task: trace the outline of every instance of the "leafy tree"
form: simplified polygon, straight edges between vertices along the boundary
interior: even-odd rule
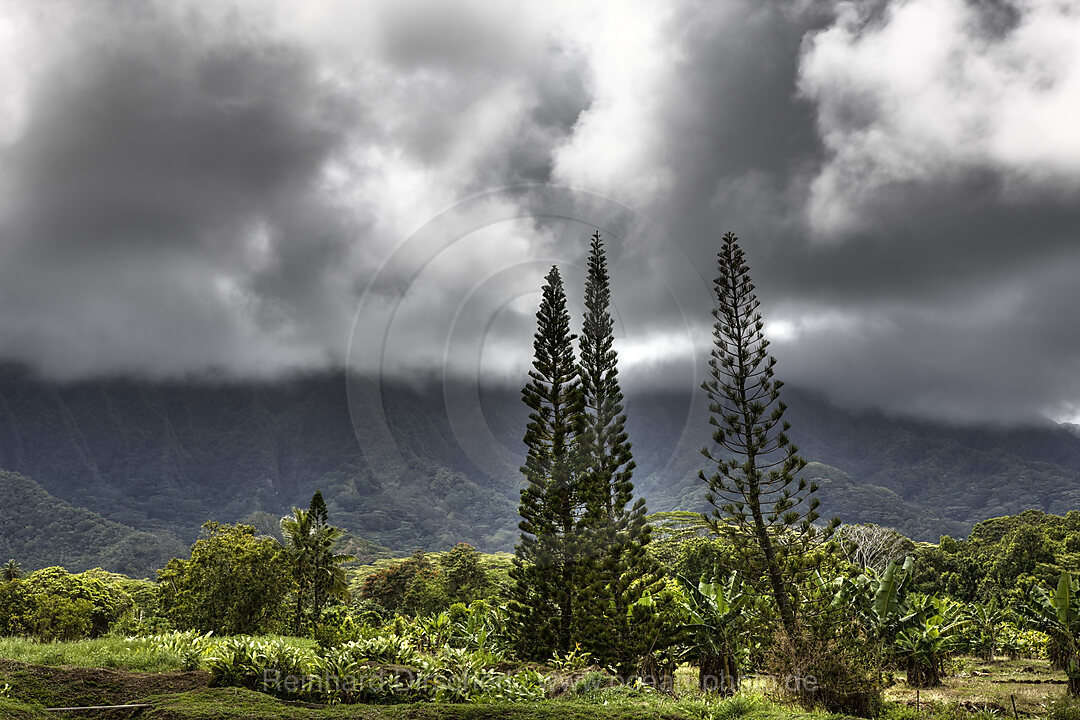
[[[289,562],[282,547],[274,539],[257,537],[254,527],[246,525],[231,525],[208,522],[203,525],[203,536],[192,546],[190,559],[173,559],[158,574],[162,613],[179,628],[230,635],[264,633],[280,629],[286,596],[294,588]]]
[[[809,552],[822,538],[829,536],[839,521],[833,521],[823,533],[814,526],[819,502],[813,495],[818,486],[796,477],[806,464],[786,435],[789,425],[783,419],[786,407],[780,399],[781,380],[775,379],[775,360],[768,352],[769,342],[763,334],[764,323],[743,251],[735,234],[726,233],[718,259],[718,275],[715,280],[714,343],[703,388],[709,399],[710,423],[714,428],[712,438],[718,449],[704,448],[702,452],[716,470],[698,475],[708,486],[707,500],[715,507],[710,519],[715,531],[731,538],[745,561],[744,579],[755,584],[762,577],[778,611],[782,625],[790,638],[796,638],[799,582],[805,577]]]
[[[681,543],[673,560],[667,565],[675,576],[681,575],[690,578],[706,578],[712,580],[730,576],[742,565],[736,547],[725,537],[695,537]]]
[[[22,582],[9,582],[0,583],[0,636],[9,636],[25,634],[27,631],[23,624],[23,619],[27,602],[26,593],[22,587]]]
[[[556,266],[547,274],[534,338],[534,361],[521,396],[531,411],[524,438],[528,450],[523,472],[526,484],[521,493],[519,508],[521,536],[515,551],[510,608],[521,628],[522,655],[544,660],[554,652],[564,654],[571,650],[578,566],[577,522],[583,506],[578,480],[579,465],[577,439],[582,416],[579,368],[575,360],[563,281]]]
[[[989,570],[989,576],[1001,587],[1006,588],[1022,586],[1025,591],[1035,584],[1039,564],[1053,564],[1054,558],[1046,532],[1041,528],[1025,524],[1013,528],[1002,540],[1000,550],[994,554],[993,563]]]
[[[348,587],[344,570],[341,565],[354,559],[351,555],[334,552],[335,544],[344,536],[344,531],[329,524],[327,507],[321,493],[318,489],[313,496],[307,510],[293,508],[293,515],[281,519],[281,528],[285,541],[286,552],[295,582],[294,632],[300,633],[305,603],[310,610],[313,618],[318,619],[329,598],[348,600]]]
[[[108,632],[113,625],[131,605],[131,599],[118,584],[111,582],[94,571],[74,575],[59,567],[50,567],[35,571],[19,582],[6,582],[0,588],[0,633],[18,635],[30,635],[42,641],[67,640],[100,636]]]
[[[9,559],[9,561],[4,565],[1,576],[4,581],[11,581],[20,579],[23,574],[20,564],[15,559]]]
[[[416,550],[412,556],[368,576],[363,581],[359,594],[361,599],[375,602],[382,608],[393,613],[420,615],[439,611],[449,604],[439,582],[439,573],[423,550]]]
[[[965,602],[987,602],[996,598],[1001,604],[1026,603],[1029,591],[1037,585],[1054,586],[1063,570],[1077,567],[1080,561],[1080,513],[1072,512],[1063,517],[1029,509],[1017,515],[993,518],[976,524],[967,540],[943,536],[937,546],[921,544],[914,550],[916,589],[929,594],[943,594]]]
[[[439,557],[438,564],[440,569],[439,576],[449,603],[471,603],[487,595],[492,585],[488,573],[481,563],[480,554],[473,546],[463,542],[457,544],[447,553]]]
[[[577,483],[586,508],[581,522],[582,556],[578,558],[580,576],[576,636],[582,638],[585,646],[599,662],[615,665],[623,674],[630,671],[646,650],[632,642],[632,638],[641,636],[632,629],[630,609],[649,589],[657,589],[657,567],[646,551],[651,533],[644,499],[634,500],[632,476],[635,465],[626,428],[610,310],[611,294],[605,251],[598,231],[591,238],[584,303],[585,312],[580,340],[580,379],[582,395],[581,432],[577,439],[580,467]]]

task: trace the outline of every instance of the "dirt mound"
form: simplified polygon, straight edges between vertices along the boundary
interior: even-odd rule
[[[12,684],[12,695],[19,700],[36,702],[49,707],[63,707],[135,703],[154,695],[183,692],[209,686],[210,674],[203,671],[171,672],[137,672],[100,668],[56,667],[32,665],[0,658],[0,681]]]

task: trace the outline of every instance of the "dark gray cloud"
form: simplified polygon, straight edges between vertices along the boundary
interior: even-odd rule
[[[708,350],[707,288],[718,238],[730,228],[744,238],[784,376],[846,402],[961,419],[1080,414],[1080,332],[1072,318],[1080,259],[1080,142],[1070,122],[1080,110],[1079,16],[1061,3],[996,0],[641,2],[608,5],[453,2],[0,4],[0,347],[4,355],[61,376],[103,373],[266,375],[347,362],[350,341],[386,372],[432,371],[509,379],[527,361],[535,296],[546,268],[558,261],[575,293],[590,228],[609,232],[626,372],[637,382],[687,382],[688,355]],[[531,219],[551,198],[492,189],[547,181],[598,193],[630,208],[590,202]],[[435,217],[441,225],[426,244],[406,241]]]

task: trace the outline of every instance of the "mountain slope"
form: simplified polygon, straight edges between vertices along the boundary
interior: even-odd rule
[[[280,517],[294,506],[306,506],[315,489],[322,488],[336,522],[367,539],[401,550],[469,541],[485,550],[511,546],[516,529],[516,486],[498,487],[470,464],[442,419],[446,414],[440,400],[404,387],[393,391],[388,400],[409,410],[391,414],[402,448],[385,459],[381,448],[361,449],[352,426],[344,374],[328,374],[271,383],[144,383],[120,379],[57,384],[38,380],[21,368],[0,368],[0,467],[30,475],[50,493],[134,528],[172,532],[191,542],[207,518],[230,522],[260,510]],[[373,396],[364,402],[382,401],[369,382],[354,389]]]
[[[417,548],[443,549],[462,539],[486,550],[508,550],[517,539],[517,497],[526,411],[517,388],[476,387],[385,385],[332,373],[272,382],[220,383],[143,382],[119,379],[60,384],[43,381],[16,367],[0,367],[0,467],[30,476],[52,495],[133,529],[172,533],[189,543],[206,519],[232,522],[258,511],[277,517],[307,503],[316,488],[323,489],[335,523],[368,540],[404,552]],[[791,434],[805,458],[821,463],[807,470],[821,480],[822,516],[888,524],[918,539],[936,540],[941,533],[964,535],[977,520],[1032,508],[1061,514],[1080,505],[1080,437],[1051,424],[1019,428],[959,427],[887,417],[883,413],[840,409],[814,394],[786,388]],[[628,427],[638,465],[634,482],[653,510],[708,510],[698,473],[709,434],[701,399],[688,392],[631,392],[627,392]],[[349,415],[352,408],[380,408],[386,419],[370,414]]]
[[[104,567],[136,577],[154,577],[154,570],[185,550],[185,546],[172,535],[138,531],[102,517],[86,509],[75,507],[51,495],[29,477],[0,470],[0,557],[17,559],[25,570],[60,564],[74,573],[96,567]]]

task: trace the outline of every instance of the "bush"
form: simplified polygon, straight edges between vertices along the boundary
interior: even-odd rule
[[[321,610],[319,622],[315,625],[314,638],[321,648],[328,649],[359,639],[361,631],[361,624],[355,621],[349,608],[344,605],[332,605]]]
[[[1080,720],[1080,700],[1066,696],[1053,700],[1048,709],[1048,716],[1049,720]]]
[[[295,646],[282,639],[238,637],[216,642],[208,652],[204,660],[215,686],[238,686],[290,699],[304,699],[321,702],[364,702],[391,703],[424,700],[441,702],[534,701],[546,697],[546,679],[537,672],[524,670],[507,674],[492,667],[486,655],[447,647],[432,655],[421,654],[405,637],[381,635],[344,644],[339,647],[316,653]]]
[[[22,580],[14,580],[0,584],[0,633],[7,635],[28,635],[42,641],[71,640],[104,635],[131,606],[131,598],[115,583],[110,581],[108,575],[99,571],[73,574],[60,567],[49,567],[34,572]]]
[[[766,663],[781,696],[808,708],[820,708],[830,712],[868,718],[877,716],[883,704],[882,690],[873,663],[867,655],[867,644],[830,634],[824,626],[818,632],[803,630],[795,643],[782,631],[777,632],[771,649],[766,656]]]

